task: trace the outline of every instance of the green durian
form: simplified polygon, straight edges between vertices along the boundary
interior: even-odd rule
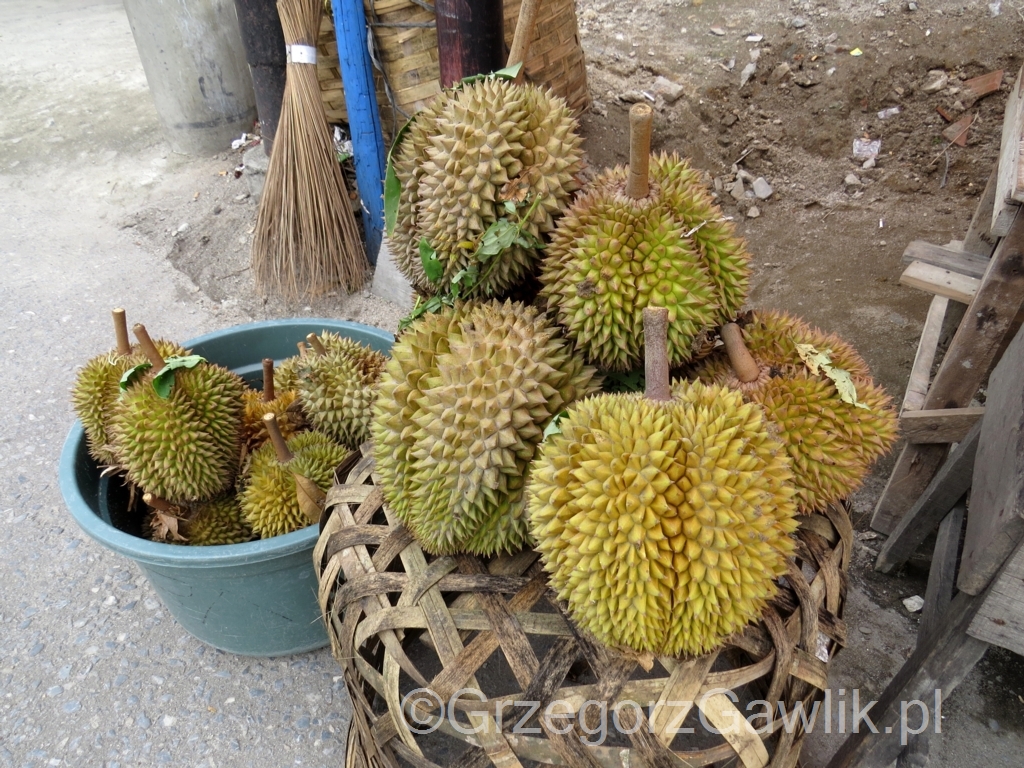
[[[383,493],[396,516],[412,530],[426,551],[436,554],[467,552],[484,555],[518,550],[527,540],[524,490],[533,458],[551,419],[570,403],[597,390],[598,383],[593,368],[586,367],[553,325],[535,308],[509,302],[465,303],[419,319],[397,340],[381,381],[372,427],[376,465]]]
[[[244,406],[242,419],[243,443],[250,454],[270,439],[263,417],[268,413],[274,413],[280,430],[286,439],[300,431],[306,425],[298,401],[298,392],[294,390],[279,390],[275,385],[276,372],[273,359],[265,358],[263,362],[263,391],[247,390],[243,396]]]
[[[574,176],[582,169],[581,139],[577,133],[577,122],[563,100],[548,89],[498,78],[484,78],[444,92],[414,117],[394,154],[394,169],[401,188],[396,226],[390,238],[396,264],[418,290],[428,294],[451,291],[452,280],[463,268],[478,267],[482,275],[475,290],[463,296],[486,297],[504,294],[532,272],[538,258],[537,249],[521,243],[511,245],[484,266],[476,252],[485,231],[499,219],[515,220],[533,210],[524,231],[536,238],[553,229],[554,222],[578,186]],[[435,283],[426,278],[419,249],[423,239],[435,250],[444,272]],[[506,210],[505,202],[519,207],[514,214]]]
[[[303,432],[286,441],[280,436],[271,413],[266,417],[272,440],[253,453],[249,475],[239,496],[243,516],[255,532],[263,539],[292,532],[306,527],[312,523],[300,500],[297,476],[304,478],[325,493],[333,486],[335,470],[350,452],[320,432]]]
[[[253,541],[254,533],[247,520],[243,517],[238,497],[234,495],[226,495],[206,502],[201,502],[193,506],[189,518],[185,521],[183,534],[189,544],[200,546],[237,544]]]
[[[780,442],[770,435],[761,409],[725,387],[683,382],[670,391],[664,330],[659,340],[662,362],[654,376],[649,366],[647,394],[602,394],[574,404],[539,451],[528,488],[530,527],[552,585],[578,625],[609,647],[672,656],[704,654],[720,646],[724,639],[758,618],[777,588],[774,579],[785,573],[796,544],[790,534],[797,528],[790,463]]]
[[[742,326],[726,325],[722,333],[726,346],[703,362],[695,373],[702,381],[718,383],[739,390],[747,400],[761,405],[792,460],[800,513],[810,513],[848,496],[860,486],[875,461],[890,450],[898,435],[898,416],[887,393],[872,380],[867,364],[852,346],[835,336],[827,334],[786,313],[772,311],[756,311],[743,318]],[[801,355],[797,345],[805,345],[828,356],[832,367],[848,374],[858,405],[844,400],[834,380],[821,368],[815,373]],[[737,356],[734,367],[730,353]],[[749,370],[743,364],[749,358]]]
[[[120,396],[111,421],[114,451],[127,473],[128,479],[143,490],[172,503],[194,502],[211,498],[231,487],[237,470],[245,384],[240,377],[224,368],[208,362],[201,362],[193,368],[177,370],[169,396],[164,400],[152,385],[155,375],[163,365],[162,356],[151,347],[146,354],[154,366]],[[135,326],[136,333],[144,347],[151,344],[142,326]]]
[[[676,367],[709,350],[702,332],[734,317],[746,299],[749,281],[749,256],[741,239],[705,190],[698,173],[676,154],[649,155],[650,123],[636,107],[631,112],[631,128],[635,129],[630,163],[644,183],[632,181],[630,167],[620,166],[604,171],[572,205],[553,232],[542,263],[540,295],[588,361],[606,370],[623,371],[636,368],[643,360],[643,310],[650,305],[669,308],[668,350],[671,364]]]

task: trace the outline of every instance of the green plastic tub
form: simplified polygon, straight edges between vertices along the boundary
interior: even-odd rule
[[[307,652],[329,644],[316,598],[318,585],[311,558],[319,534],[318,525],[270,539],[235,545],[196,547],[158,543],[139,537],[139,521],[127,518],[127,491],[117,479],[103,478],[88,451],[80,422],[74,423],[62,451],[59,474],[62,495],[76,521],[91,538],[136,562],[175,619],[194,637],[224,651],[251,656],[277,656]],[[296,344],[310,332],[333,331],[387,353],[394,339],[388,332],[360,324],[326,319],[263,321],[230,328],[186,342],[185,346],[255,383],[262,379],[262,358],[272,357],[279,361],[296,354]]]

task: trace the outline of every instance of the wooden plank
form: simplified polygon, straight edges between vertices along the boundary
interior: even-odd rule
[[[983,255],[953,248],[948,245],[944,246],[931,244],[925,241],[917,240],[908,244],[904,251],[902,258],[903,262],[909,264],[915,261],[921,262],[952,271],[969,277],[980,278],[984,275],[989,259],[989,254]]]
[[[966,408],[909,411],[900,415],[900,427],[902,435],[912,444],[941,443],[945,444],[959,442],[982,417],[986,409],[982,407],[970,407]]]
[[[976,208],[966,234],[962,243],[962,251],[990,259],[999,238],[992,236],[991,228],[998,176],[998,169],[994,167]]]
[[[968,629],[970,635],[986,642],[1006,648],[1019,654],[1024,654],[1024,544],[1021,544],[1011,557],[1004,570],[994,582],[988,596]]]
[[[1014,198],[1015,192],[1019,189],[1020,151],[1021,138],[1024,133],[1024,67],[1022,67],[1007,100],[1002,128],[1001,145],[997,168],[998,172],[996,195],[992,217],[991,233],[998,238],[1006,235],[1019,207],[1018,203]]]
[[[970,487],[971,483],[982,425],[978,421],[967,436],[955,449],[910,510],[900,520],[880,552],[874,568],[887,574],[910,558],[922,542]]]
[[[969,304],[976,292],[980,283],[978,278],[971,277],[937,266],[920,261],[913,261],[904,271],[900,278],[900,283],[935,295],[944,296],[960,303]]]
[[[986,642],[967,635],[967,629],[981,606],[984,598],[960,593],[951,603],[940,629],[918,647],[867,713],[877,732],[873,732],[864,722],[859,722],[859,732],[850,734],[828,764],[826,768],[884,768],[896,760],[902,750],[901,737],[901,714],[914,724],[918,723],[919,707],[913,706],[900,712],[903,702],[920,701],[933,708],[937,688],[946,699],[981,658],[988,647]],[[934,711],[930,711],[929,727],[934,730]]]
[[[1024,216],[1017,216],[1008,235],[1001,240],[995,251],[988,270],[951,343],[923,404],[924,410],[966,407],[997,361],[997,354],[1007,333],[1024,303]],[[916,501],[944,461],[947,451],[942,445],[908,445],[899,458],[871,521],[872,528],[887,533],[893,530],[898,520]]]
[[[902,411],[919,410],[925,401],[930,381],[931,370],[936,353],[949,300],[942,296],[934,296],[928,311],[909,379],[903,402]]]
[[[966,512],[966,494],[941,521],[933,553],[925,595],[925,602],[918,631],[917,645],[919,646],[945,622],[945,614],[952,599],[954,590],[961,533]]]
[[[971,594],[979,594],[1024,536],[1024,400],[1024,331],[1019,331],[990,377],[987,408],[992,417],[984,419],[974,472],[972,498],[958,588]]]

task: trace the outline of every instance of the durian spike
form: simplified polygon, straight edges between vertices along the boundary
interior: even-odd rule
[[[647,307],[643,311],[646,389],[644,394],[648,400],[666,402],[672,400],[670,382],[667,343],[668,309],[660,307]]]
[[[749,383],[758,379],[760,374],[760,367],[747,348],[744,342],[741,328],[735,323],[728,323],[722,326],[720,334],[726,348],[730,362],[738,380],[744,383]]]
[[[630,135],[630,151],[629,174],[626,185],[625,192],[627,196],[633,199],[642,199],[647,197],[650,191],[649,182],[649,171],[651,136],[653,120],[653,109],[648,105],[636,102],[631,108],[629,113]]]
[[[276,453],[279,462],[283,464],[290,462],[294,459],[294,455],[289,449],[277,423],[276,415],[272,413],[265,414],[263,419]]]
[[[316,354],[321,356],[325,355],[327,351],[319,337],[314,333],[309,333],[306,338],[307,341],[316,353]]]
[[[522,84],[525,79],[526,69],[525,64],[533,38],[534,28],[539,4],[539,0],[523,0],[515,29],[514,35],[507,62],[507,67],[519,63],[523,63],[515,80],[516,84]]]
[[[264,358],[262,362],[263,368],[263,391],[262,398],[264,402],[271,402],[275,399],[274,376],[274,360],[270,358]]]
[[[125,356],[131,353],[131,345],[126,322],[126,311],[122,308],[116,308],[112,310],[112,315],[116,340],[116,347],[118,356]]]
[[[166,364],[160,353],[150,337],[144,325],[140,324],[135,324],[132,330],[138,341],[143,352],[156,370],[162,369]]]
[[[146,492],[143,496],[143,500],[145,504],[159,511],[170,514],[174,514],[178,510],[170,502],[160,497],[153,495],[152,493]]]

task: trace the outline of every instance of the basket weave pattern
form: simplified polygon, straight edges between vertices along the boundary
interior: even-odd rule
[[[709,655],[685,659],[630,657],[603,647],[575,628],[550,590],[535,551],[485,560],[472,556],[436,557],[425,555],[409,531],[394,519],[374,481],[372,458],[364,457],[328,495],[320,538],[314,554],[322,613],[353,704],[347,767],[436,768],[407,724],[435,717],[439,734],[453,738],[457,756],[442,763],[475,768],[518,766],[529,760],[578,768],[625,766],[699,766],[738,759],[737,766],[797,766],[804,731],[776,717],[758,732],[747,723],[742,701],[765,701],[792,716],[800,706],[807,713],[827,685],[827,663],[847,639],[842,613],[853,533],[846,510],[834,505],[823,514],[801,518],[795,562],[762,619]],[[493,671],[496,658],[509,669],[498,696],[485,690],[486,703],[470,697],[453,705],[479,733],[467,737],[434,709],[404,700],[414,688],[428,688],[443,707],[460,688],[479,690],[485,666]],[[540,711],[555,700],[572,709],[572,728],[550,729],[542,717],[530,723],[542,730],[527,736],[513,728],[522,711],[510,716],[512,701],[540,702]],[[618,711],[622,744],[584,746],[599,712],[584,702],[640,703]],[[721,730],[714,744],[673,735],[675,727],[695,725],[697,717]],[[498,729],[495,719],[503,706],[506,717]],[[736,691],[740,703],[721,691]]]
[[[365,0],[364,5],[374,35],[376,63],[383,68],[383,74],[375,69],[375,81],[384,131],[388,133],[422,108],[440,91],[437,37],[433,12],[410,0]],[[530,81],[548,86],[575,110],[584,110],[590,103],[584,56],[579,34],[574,0],[545,0],[539,7],[526,67]],[[317,64],[322,98],[329,122],[343,122],[347,120],[334,24],[326,13],[321,23]],[[511,46],[522,0],[504,0],[504,34],[506,46]]]

